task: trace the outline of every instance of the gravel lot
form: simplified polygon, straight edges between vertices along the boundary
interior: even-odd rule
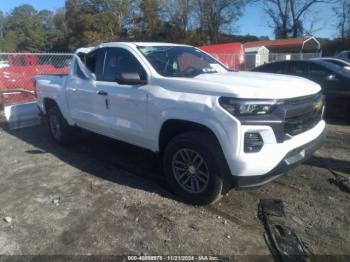
[[[83,134],[76,145],[66,148],[58,146],[52,141],[45,126],[9,131],[2,117],[0,127],[0,253],[22,255],[49,255],[56,254],[75,255],[79,254],[128,255],[132,254],[225,255],[271,255],[263,236],[263,227],[257,217],[257,206],[260,198],[279,198],[283,200],[288,223],[312,252],[318,255],[350,255],[350,195],[327,181],[337,173],[350,176],[350,126],[342,125],[328,125],[326,145],[310,160],[276,181],[258,189],[243,191],[231,191],[218,202],[211,206],[199,207],[190,206],[180,202],[172,194],[163,180],[155,157],[149,152],[99,136],[88,133]],[[9,217],[11,221],[4,221]]]

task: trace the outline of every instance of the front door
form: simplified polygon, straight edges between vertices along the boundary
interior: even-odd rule
[[[134,54],[130,51],[123,48],[116,48],[108,48],[103,69],[101,80],[96,82],[96,86],[99,91],[104,93],[107,99],[108,117],[105,119],[109,128],[111,137],[122,140],[129,143],[141,146],[146,146],[147,130],[146,126],[147,122],[146,120],[148,91],[148,85],[137,85],[121,84],[117,82],[117,76],[123,73],[138,73],[143,80],[147,80],[147,76],[146,72]]]

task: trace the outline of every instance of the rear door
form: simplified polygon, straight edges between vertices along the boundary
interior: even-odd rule
[[[108,111],[106,105],[106,97],[98,93],[98,82],[102,75],[102,70],[106,52],[106,48],[101,48],[86,55],[86,67],[96,76],[96,80],[90,77],[86,77],[77,63],[75,72],[72,76],[67,87],[67,99],[69,104],[71,116],[79,126],[92,131],[106,135],[109,135],[109,131],[106,125],[106,118],[108,115]]]

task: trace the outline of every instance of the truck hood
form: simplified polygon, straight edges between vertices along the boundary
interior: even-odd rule
[[[249,72],[228,72],[224,73],[202,74],[192,79],[191,81],[200,83],[200,85],[193,84],[193,89],[198,89],[199,86],[203,87],[203,91],[213,91],[224,94],[242,98],[252,98],[275,99],[282,99],[298,97],[310,95],[320,92],[321,89],[319,85],[307,79],[299,77],[286,75],[265,73]]]

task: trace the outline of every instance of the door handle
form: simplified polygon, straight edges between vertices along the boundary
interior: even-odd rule
[[[101,90],[97,92],[98,95],[107,96],[108,94],[106,91],[102,90]]]
[[[76,92],[78,90],[75,88],[69,88],[68,90],[72,92]]]

